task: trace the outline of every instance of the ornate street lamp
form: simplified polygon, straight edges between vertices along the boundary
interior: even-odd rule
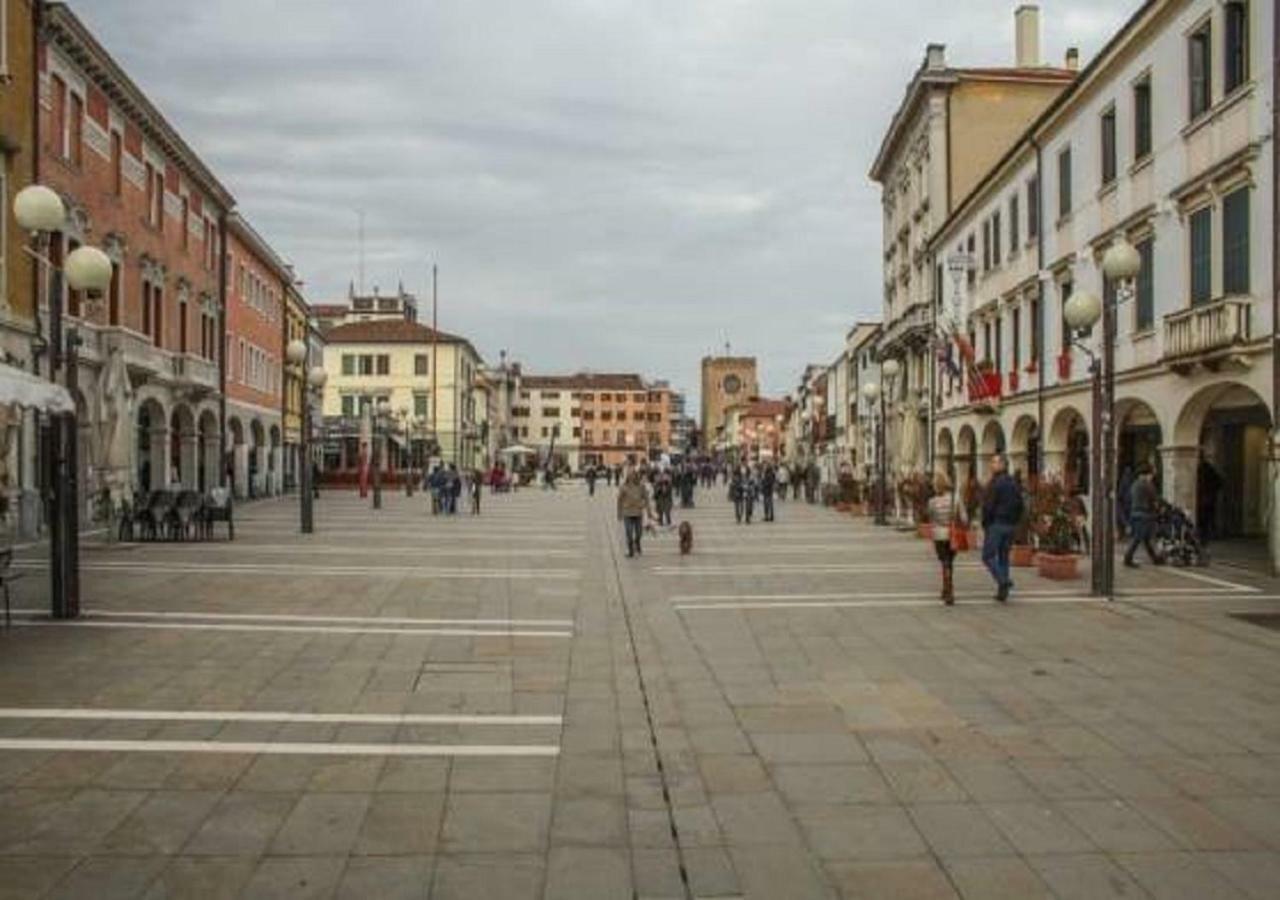
[[[877,477],[877,493],[874,524],[882,526],[887,524],[885,513],[886,485],[884,442],[885,401],[880,385],[875,382],[867,382],[861,390],[868,403],[875,425],[874,448]]]
[[[1102,265],[1103,278],[1115,284],[1104,300],[1084,290],[1073,294],[1064,307],[1064,320],[1072,340],[1090,359],[1093,414],[1093,435],[1091,459],[1092,574],[1091,589],[1094,596],[1114,598],[1115,443],[1114,424],[1114,355],[1116,308],[1119,303],[1131,300],[1135,295],[1134,280],[1141,270],[1141,256],[1122,235],[1114,241],[1103,256]],[[1102,321],[1101,352],[1096,352],[1083,341],[1099,321]]]
[[[64,228],[67,211],[58,193],[43,185],[30,185],[17,193],[12,208],[19,227],[31,233],[32,245],[25,251],[49,270],[48,305],[50,310],[49,349],[49,377],[56,384],[59,369],[65,364],[65,386],[74,401],[78,394],[78,349],[82,342],[76,328],[63,329],[63,277],[71,290],[100,293],[108,289],[114,272],[110,258],[96,247],[82,246],[68,254],[60,269],[47,256],[52,234]],[[54,618],[72,618],[79,615],[79,584],[78,433],[74,412],[50,416],[48,447],[54,462],[52,515],[49,524],[50,537],[51,609]]]
[[[310,410],[312,394],[321,391],[328,377],[322,367],[308,367],[309,349],[307,342],[301,339],[292,339],[286,347],[286,357],[289,365],[299,382],[301,410],[299,458],[300,514],[300,531],[304,534],[311,534],[314,530],[314,508],[313,503],[315,492],[312,475],[312,459]]]
[[[373,439],[374,445],[373,486],[372,509],[381,509],[382,505],[381,479],[382,475],[382,458],[385,451],[386,441],[386,431],[390,414],[390,404],[385,398],[377,401],[374,408],[373,423]]]

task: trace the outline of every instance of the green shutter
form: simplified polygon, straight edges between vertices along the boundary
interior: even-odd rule
[[[1211,209],[1207,207],[1192,214],[1190,221],[1190,248],[1191,304],[1196,305],[1208,302],[1212,296],[1212,280],[1211,276],[1212,256],[1212,216]]]
[[[1241,188],[1226,196],[1223,201],[1223,294],[1248,294],[1250,289],[1249,206],[1249,188]]]

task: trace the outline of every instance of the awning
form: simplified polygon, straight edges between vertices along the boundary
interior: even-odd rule
[[[48,413],[75,413],[76,409],[74,401],[64,387],[42,379],[30,373],[7,364],[0,363],[0,405],[10,406],[16,404],[25,408],[32,408]]]
[[[497,451],[499,455],[521,456],[536,455],[537,451],[533,448],[526,446],[517,444],[501,448]]]

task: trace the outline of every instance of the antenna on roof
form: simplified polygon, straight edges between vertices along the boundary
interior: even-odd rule
[[[358,281],[360,294],[363,295],[365,287],[365,214],[363,210],[358,210]]]

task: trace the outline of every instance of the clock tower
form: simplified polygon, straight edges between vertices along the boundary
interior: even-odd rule
[[[714,448],[719,430],[723,425],[725,408],[760,396],[756,359],[752,357],[719,356],[703,358],[701,364],[701,427],[704,438],[704,450]]]

